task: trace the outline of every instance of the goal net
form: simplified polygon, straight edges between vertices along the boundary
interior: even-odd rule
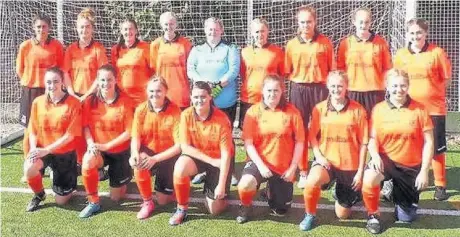
[[[405,45],[404,24],[409,16],[423,17],[430,21],[431,31],[430,39],[438,43],[447,50],[454,66],[453,82],[448,91],[449,111],[459,111],[459,93],[458,86],[459,44],[460,40],[459,25],[459,14],[460,4],[457,0],[437,1],[422,1],[411,4],[412,0],[376,1],[347,0],[312,1],[287,1],[231,0],[213,1],[201,0],[197,1],[187,0],[164,1],[154,0],[119,1],[47,0],[36,1],[9,0],[0,2],[2,27],[0,33],[2,53],[0,61],[2,69],[0,73],[1,99],[2,144],[21,132],[22,128],[18,125],[18,116],[20,92],[19,81],[15,73],[14,64],[19,44],[33,35],[31,18],[39,12],[44,12],[52,18],[53,24],[51,35],[68,45],[77,39],[74,20],[83,7],[92,7],[96,13],[96,29],[95,39],[103,43],[109,53],[110,47],[115,43],[118,36],[118,25],[120,20],[127,16],[133,17],[137,20],[142,40],[150,41],[162,34],[157,20],[163,11],[172,11],[177,13],[180,33],[196,42],[204,39],[203,23],[206,18],[213,16],[222,18],[225,29],[224,38],[241,46],[245,45],[248,40],[248,27],[250,20],[256,17],[265,17],[270,25],[270,41],[282,46],[295,35],[296,29],[295,11],[301,5],[311,5],[317,9],[318,17],[318,29],[324,34],[330,37],[336,48],[340,39],[354,31],[350,21],[352,11],[360,6],[370,8],[374,17],[373,30],[384,36],[390,44],[392,52]]]

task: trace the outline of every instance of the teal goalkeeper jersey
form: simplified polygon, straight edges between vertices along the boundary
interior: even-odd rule
[[[213,82],[213,83],[228,79],[229,83],[223,90],[214,100],[215,105],[219,108],[227,108],[236,104],[237,100],[237,76],[239,75],[240,63],[240,53],[238,48],[236,45],[221,41],[214,49],[206,42],[192,48],[187,61],[187,76],[193,81],[202,81]]]

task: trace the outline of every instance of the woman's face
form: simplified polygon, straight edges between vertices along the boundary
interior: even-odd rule
[[[37,40],[43,40],[47,39],[50,29],[50,28],[47,22],[42,20],[36,20],[33,27],[34,28],[35,36]]]
[[[126,21],[122,23],[120,29],[121,27],[121,33],[126,43],[127,42],[134,42],[136,38],[138,31],[135,25],[132,23],[128,21]]]
[[[316,21],[313,15],[308,11],[300,11],[298,15],[298,24],[299,32],[302,34],[313,34],[316,26]]]
[[[211,41],[215,42],[216,41],[220,41],[221,38],[223,33],[223,29],[221,27],[219,23],[215,22],[208,22],[205,26],[204,30],[206,35],[207,41]]]
[[[99,70],[98,73],[97,84],[99,89],[102,93],[106,93],[110,92],[115,91],[116,79],[114,75],[111,71],[105,70]]]
[[[62,92],[63,84],[63,80],[58,73],[47,71],[44,76],[45,84],[45,89],[47,93],[51,93],[52,94],[60,92]]]
[[[174,17],[170,16],[167,16],[163,18],[160,23],[162,30],[166,33],[173,33],[176,31],[177,27],[177,21]]]
[[[260,23],[253,23],[251,28],[251,32],[254,42],[260,44],[261,46],[265,45],[268,41],[268,29],[264,24]]]
[[[390,99],[393,99],[399,101],[404,100],[408,94],[409,87],[408,80],[403,77],[399,76],[389,77],[387,84],[387,90],[389,93]]]
[[[347,88],[348,86],[345,79],[343,77],[339,76],[335,76],[328,78],[327,87],[329,91],[329,94],[330,98],[335,99],[344,99],[346,96]]]
[[[163,103],[165,99],[167,92],[166,88],[158,81],[154,82],[152,82],[148,83],[147,88],[147,96],[150,101],[156,104],[156,103],[160,102]]]
[[[262,94],[263,92],[263,97],[265,105],[270,105],[274,107],[278,106],[280,102],[281,98],[283,92],[282,89],[280,82],[275,80],[266,80],[264,84]]]
[[[413,24],[408,27],[407,36],[409,42],[416,45],[421,45],[425,44],[427,36],[427,32],[420,27],[420,26],[416,24]]]
[[[83,18],[79,18],[77,21],[77,31],[79,38],[81,41],[85,41],[90,40],[93,36],[93,26],[91,22],[87,19]]]
[[[370,30],[371,24],[371,16],[369,12],[364,10],[357,11],[354,17],[353,25],[355,26],[356,30],[356,32],[360,33],[367,32]]]
[[[211,95],[205,89],[201,89],[196,87],[192,89],[191,96],[191,100],[192,104],[197,110],[208,109],[210,108],[211,99],[212,99]]]

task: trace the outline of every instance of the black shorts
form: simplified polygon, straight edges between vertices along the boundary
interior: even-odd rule
[[[348,91],[348,95],[350,99],[354,100],[361,104],[365,109],[369,118],[370,118],[372,111],[373,107],[378,103],[384,100],[385,98],[385,92],[383,91],[370,91],[364,92],[352,91]]]
[[[76,189],[77,185],[77,156],[75,151],[62,154],[50,154],[42,158],[44,164],[43,168],[40,172],[44,173],[44,169],[49,166],[53,172],[53,181],[52,188],[55,193],[61,196],[65,196],[70,194]]]
[[[269,194],[268,201],[270,208],[275,209],[282,209],[287,210],[291,205],[293,198],[293,182],[287,182],[282,179],[280,175],[273,172],[273,176],[267,179],[262,176],[255,163],[249,160],[246,164],[242,172],[242,176],[245,175],[251,175],[256,179],[257,183],[257,190],[263,182],[267,182],[267,189]]]
[[[415,182],[416,178],[420,171],[421,165],[410,167],[397,163],[393,161],[383,154],[379,154],[381,155],[384,168],[384,181],[392,179],[393,183],[393,187],[392,198],[394,203],[406,208],[412,207],[413,204],[418,204],[419,200],[419,195],[420,193],[415,186]]]
[[[162,193],[168,195],[172,194],[174,189],[173,180],[173,176],[174,166],[179,156],[173,158],[156,163],[151,169],[151,174],[156,176],[154,186],[154,191]],[[156,153],[146,147],[142,147],[140,150],[141,152],[145,152],[147,155],[152,156]]]
[[[239,128],[242,129],[243,129],[244,118],[248,110],[253,104],[240,101],[240,105],[239,122]]]
[[[31,88],[22,86],[22,91],[21,95],[20,106],[19,123],[24,126],[27,126],[30,118],[31,109],[32,105],[34,99],[44,94],[46,89],[42,88]]]
[[[446,136],[446,116],[430,116],[432,120],[434,128],[433,130],[434,140],[434,154],[436,155],[444,153],[447,151]]]
[[[232,127],[233,127],[233,123],[235,120],[237,104],[236,104],[232,106],[227,108],[218,108],[221,110],[226,114],[230,122]]]
[[[324,84],[318,83],[296,83],[292,82],[291,85],[290,102],[295,105],[300,112],[302,116],[305,128],[307,128],[310,120],[311,114],[313,109],[316,104],[327,99],[328,94],[328,90]]]
[[[109,186],[113,188],[117,188],[122,186],[130,182],[133,176],[131,168],[129,164],[130,153],[129,149],[123,152],[115,153],[101,152],[102,158],[103,156],[104,166],[108,166]]]
[[[356,191],[352,189],[353,179],[358,171],[350,171],[340,170],[334,167],[335,166],[330,166],[330,169],[326,169],[330,178],[330,182],[322,186],[323,190],[329,189],[332,185],[335,180],[336,186],[335,190],[337,199],[337,201],[342,207],[346,208],[350,208],[362,200],[362,195],[360,191]],[[312,167],[320,164],[314,161]]]
[[[214,196],[215,194],[214,192],[219,182],[219,179],[220,169],[213,166],[197,159],[192,157],[188,156],[189,157],[194,161],[199,173],[207,172],[205,178],[203,192],[206,196],[206,197],[210,199],[215,200]],[[232,174],[234,169],[234,158],[232,157],[231,159],[229,172],[228,172],[225,186],[226,194],[227,194],[226,198],[227,198],[230,191],[230,187]]]

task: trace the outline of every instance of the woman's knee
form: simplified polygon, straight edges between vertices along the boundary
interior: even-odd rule
[[[253,190],[257,189],[257,182],[254,176],[245,174],[245,175],[242,176],[238,184],[238,190],[247,190],[245,191]]]

